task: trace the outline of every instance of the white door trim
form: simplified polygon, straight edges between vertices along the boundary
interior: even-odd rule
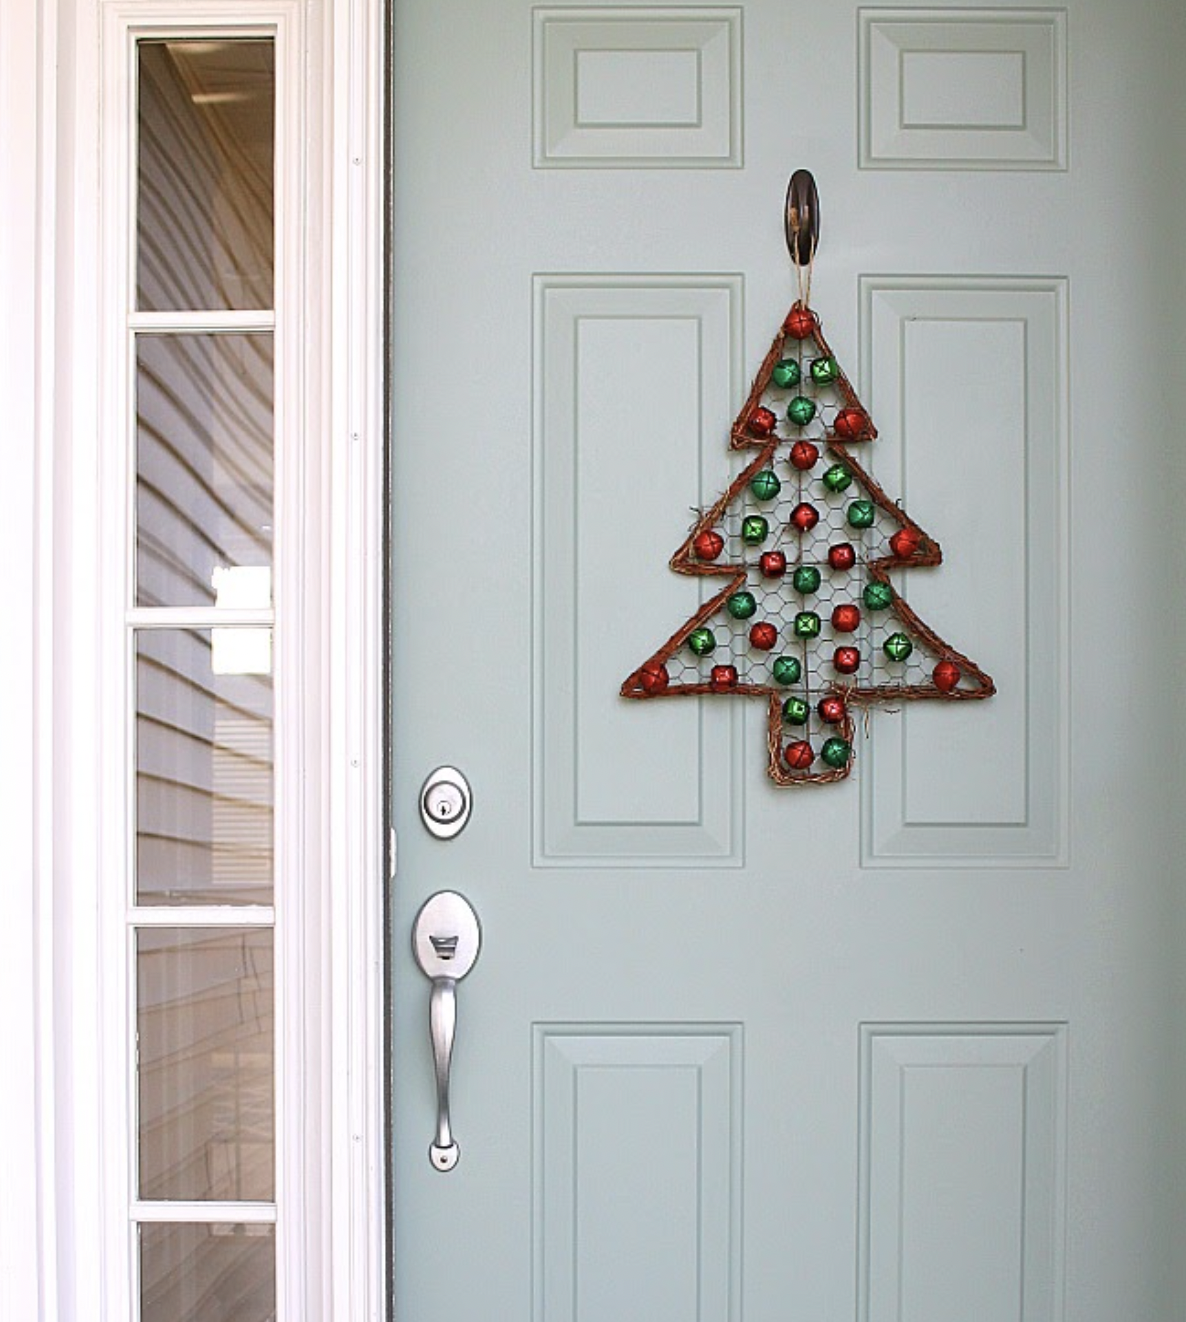
[[[332,53],[331,178],[329,351],[333,362],[328,457],[331,464],[328,554],[329,737],[324,748],[329,768],[329,982],[332,1046],[329,1062],[332,1172],[330,1272],[331,1296],[326,1314],[336,1322],[379,1322],[387,1313],[387,1235],[385,1065],[385,748],[384,504],[386,495],[385,350],[385,0],[337,0],[327,18],[327,49]]]
[[[28,652],[5,649],[3,680],[12,709],[3,758],[11,790],[2,799],[14,873],[29,884],[0,888],[0,917],[12,949],[0,976],[0,1030],[9,1078],[2,1095],[8,1138],[0,1229],[0,1265],[13,1315],[45,1322],[124,1321],[106,1306],[126,1265],[105,1254],[93,1229],[108,1201],[103,1138],[124,1117],[94,1117],[103,1065],[99,988],[105,944],[96,885],[123,821],[109,821],[99,802],[110,744],[103,741],[104,682],[94,667],[111,637],[100,584],[103,517],[96,434],[103,394],[100,134],[102,25],[117,6],[93,0],[0,0],[0,106],[9,122],[36,127],[5,135],[0,171],[6,221],[1,265],[8,310],[1,374],[13,444],[0,504],[18,572],[9,598],[15,638],[29,638]],[[299,1037],[303,1104],[317,1125],[300,1150],[322,1161],[290,1168],[309,1210],[303,1235],[277,1263],[291,1318],[378,1322],[385,1312],[386,1229],[383,1031],[382,501],[383,497],[383,9],[379,0],[299,0],[286,6],[306,32],[304,115],[319,149],[305,176],[311,354],[305,384],[310,535],[298,603],[309,639],[303,717],[307,803],[319,805],[300,934],[310,994],[287,1030]],[[211,0],[142,4],[119,3],[122,14],[184,14],[197,25],[229,23],[277,4]]]
[[[52,645],[50,598],[54,558],[48,531],[52,499],[52,470],[38,441],[52,424],[52,394],[48,388],[44,346],[52,333],[53,267],[42,246],[53,231],[55,175],[41,166],[53,150],[55,66],[42,52],[55,44],[54,14],[23,0],[0,0],[0,122],[25,130],[0,134],[0,197],[4,206],[0,237],[0,286],[6,313],[0,326],[0,392],[6,416],[5,481],[0,484],[0,511],[10,571],[6,576],[6,645],[0,649],[0,690],[6,699],[5,738],[0,744],[0,831],[5,842],[7,882],[0,889],[0,922],[5,952],[0,964],[0,1055],[5,1067],[0,1092],[0,1123],[7,1138],[0,1161],[0,1278],[4,1283],[5,1306],[14,1316],[47,1319],[58,1315],[53,1276],[45,1267],[42,1250],[55,1224],[52,1113],[44,1102],[53,1082],[52,970],[45,933],[52,922],[52,831],[46,808],[52,770],[46,733],[52,684],[42,663]]]

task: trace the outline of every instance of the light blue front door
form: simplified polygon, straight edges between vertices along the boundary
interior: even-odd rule
[[[1165,365],[1182,322],[1163,269],[1175,223],[1166,178],[1178,97],[1170,49],[1186,54],[1172,0],[1130,8],[1077,0],[1066,9],[864,8],[768,0],[722,7],[536,7],[514,0],[462,5],[396,0],[393,31],[392,800],[399,855],[391,908],[393,1284],[400,1322],[1117,1322],[1164,1322],[1173,1312],[1174,1139],[1171,812],[1172,637],[1182,635],[1168,519],[1183,485]],[[782,235],[783,189],[795,167],[815,172],[823,217],[810,303],[880,435],[861,452],[880,485],[943,547],[943,563],[896,581],[920,617],[996,679],[989,702],[906,702],[855,721],[853,776],[835,785],[777,788],[766,774],[766,701],[732,697],[626,702],[618,688],[697,609],[698,585],[666,562],[737,471],[729,430],[797,290]],[[462,1156],[447,1174],[429,1164],[436,1112],[426,979],[411,955],[413,917],[442,889],[464,893],[482,921],[482,952],[458,991],[450,1116]],[[423,779],[441,764],[461,769],[474,790],[472,820],[453,840],[434,839],[416,808]]]

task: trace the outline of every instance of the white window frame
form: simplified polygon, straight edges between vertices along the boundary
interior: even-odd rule
[[[23,347],[4,356],[0,374],[29,443],[0,504],[29,570],[16,584],[14,619],[28,627],[29,656],[5,661],[17,716],[3,763],[19,793],[4,804],[19,864],[30,883],[4,893],[0,913],[18,946],[1,979],[0,1034],[24,1088],[4,1088],[2,1116],[11,1121],[0,1225],[0,1262],[12,1315],[44,1322],[123,1322],[131,1316],[132,1264],[128,1259],[129,1011],[125,893],[126,779],[112,771],[126,758],[127,335],[119,329],[131,242],[129,124],[111,122],[126,109],[128,32],[277,31],[298,77],[287,88],[301,164],[278,183],[278,198],[299,199],[300,211],[276,249],[296,298],[279,314],[301,365],[283,409],[302,435],[303,472],[292,471],[275,497],[290,524],[305,510],[300,546],[278,588],[277,624],[288,632],[287,691],[300,697],[276,715],[286,781],[277,794],[305,810],[276,828],[306,877],[301,912],[280,920],[276,954],[291,1011],[279,1031],[277,1195],[291,1228],[276,1244],[279,1317],[297,1322],[376,1322],[385,1316],[382,637],[383,368],[383,8],[379,0],[0,0],[0,109],[35,114],[26,135],[8,134],[0,165],[6,220],[23,217],[0,251],[5,287],[26,319]]]

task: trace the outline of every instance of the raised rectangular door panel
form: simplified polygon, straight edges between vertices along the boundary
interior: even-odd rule
[[[667,707],[642,713],[648,736],[634,754],[636,774],[627,783],[620,775],[621,749],[632,742],[640,716],[624,704],[607,711],[602,695],[617,682],[620,648],[603,646],[609,620],[641,652],[653,614],[665,610],[675,615],[696,601],[694,586],[669,578],[650,585],[636,572],[623,575],[622,564],[647,565],[666,555],[664,531],[653,516],[655,495],[680,481],[689,502],[700,504],[713,495],[704,485],[721,448],[707,421],[726,408],[736,390],[741,284],[736,276],[696,278],[537,277],[533,484],[536,545],[548,550],[534,561],[535,746],[533,752],[537,866],[605,866],[740,865],[740,724],[729,710]],[[652,421],[655,377],[682,383]]]
[[[1064,1287],[1067,1026],[1054,1024],[866,1024],[861,1029],[861,1124],[860,1317],[862,1321],[946,1318],[975,1298],[978,1318],[1034,1322],[1061,1317]]]
[[[905,706],[897,719],[881,720],[865,786],[864,862],[868,866],[1065,864],[1069,797],[1069,583],[1071,572],[1066,346],[1067,286],[1062,279],[872,276],[861,279],[865,400],[888,432],[877,448],[878,472],[893,490],[909,491],[910,504],[947,549],[941,569],[902,575],[903,591],[926,618],[944,618],[971,654],[986,661],[999,688],[990,710],[969,706],[956,711],[924,703]],[[951,454],[959,448],[959,481],[952,481]]]
[[[860,9],[861,164],[867,168],[936,169],[1064,169],[1067,161],[1067,13],[1058,9],[981,10],[954,6],[948,8]]]
[[[742,163],[742,8],[672,7],[595,8],[538,8],[534,10],[534,127],[536,167],[584,168],[739,167]]]
[[[733,1247],[740,1241],[740,1175],[742,1044],[740,1025],[653,1025],[535,1025],[534,1095],[536,1179],[533,1212],[534,1297],[538,1316],[568,1320],[632,1310],[705,1319],[739,1317],[741,1275]]]

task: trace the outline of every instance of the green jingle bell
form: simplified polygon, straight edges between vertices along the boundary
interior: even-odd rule
[[[788,686],[798,682],[802,674],[802,666],[798,658],[787,655],[782,655],[775,659],[772,666],[773,679],[781,685]]]
[[[810,373],[813,381],[819,385],[829,384],[837,380],[839,373],[838,365],[835,359],[829,356],[813,359],[810,366]]]
[[[852,528],[859,529],[864,529],[872,526],[876,517],[876,508],[872,501],[861,499],[851,503],[847,512],[847,521]]]
[[[698,627],[689,634],[687,640],[687,645],[694,655],[698,657],[707,656],[715,650],[716,640],[712,630],[706,627]]]
[[[851,746],[848,741],[838,737],[833,737],[826,740],[821,750],[821,757],[829,766],[835,769],[841,769],[848,765],[851,755]]]
[[[816,406],[814,401],[804,396],[796,396],[790,402],[787,409],[788,420],[797,426],[805,426],[812,421],[816,413]]]
[[[745,517],[742,523],[741,530],[742,540],[748,545],[759,545],[765,540],[769,533],[769,523],[763,516],[754,515]]]
[[[792,576],[792,582],[795,590],[803,594],[809,594],[814,593],[819,589],[821,581],[821,571],[814,565],[799,565],[795,570]]]
[[[865,605],[871,610],[882,610],[887,608],[893,603],[893,592],[889,585],[874,581],[867,584],[862,594]]]
[[[801,725],[807,722],[810,712],[810,704],[800,697],[790,697],[784,703],[782,709],[783,719],[790,724]]]
[[[747,591],[739,591],[729,596],[726,603],[729,614],[738,619],[745,619],[750,617],[755,613],[757,605],[754,595]]]
[[[905,633],[895,632],[888,637],[883,646],[884,653],[893,661],[898,662],[904,661],[910,656],[914,649],[911,640]]]
[[[843,492],[850,486],[853,480],[851,472],[845,465],[838,463],[828,468],[821,477],[826,489],[835,493]]]
[[[819,636],[821,629],[821,620],[819,615],[814,612],[806,611],[796,614],[793,624],[793,631],[796,637],[807,639],[812,639]]]
[[[801,376],[800,365],[796,359],[783,359],[774,366],[771,373],[771,379],[774,385],[780,388],[791,388],[798,384]]]
[[[750,483],[750,489],[756,499],[764,501],[774,499],[779,493],[781,489],[781,482],[772,470],[762,470],[755,474]]]

